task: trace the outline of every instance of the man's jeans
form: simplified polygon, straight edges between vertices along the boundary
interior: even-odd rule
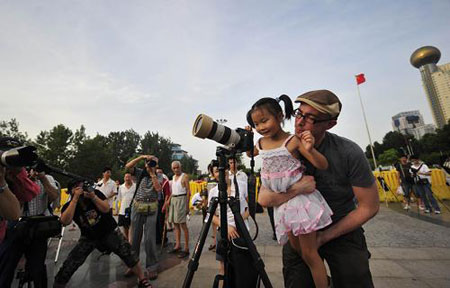
[[[427,210],[431,210],[433,207],[436,211],[440,211],[440,209],[436,200],[433,195],[430,184],[414,184],[413,188],[418,196],[419,195],[421,199],[422,199]],[[430,204],[431,201],[431,206]]]
[[[140,255],[140,247],[143,233],[144,235],[144,244],[146,255],[146,268],[152,271],[157,271],[158,267],[158,258],[156,242],[156,221],[157,215],[156,211],[153,215],[141,214],[137,213],[136,209],[132,209],[131,220],[131,224],[132,248],[136,255]]]

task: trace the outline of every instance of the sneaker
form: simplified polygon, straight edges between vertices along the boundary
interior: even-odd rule
[[[139,280],[138,288],[143,288],[148,287],[146,288],[151,288],[153,287],[149,281],[148,279],[144,279],[140,281]]]
[[[425,209],[424,213],[430,213],[430,210],[429,209]]]
[[[422,211],[426,209],[425,208],[423,205],[419,205],[419,209]]]
[[[411,207],[407,204],[406,204],[403,209],[405,210],[409,210],[410,208]]]
[[[436,209],[435,214],[441,214],[441,211],[439,210],[437,210]]]

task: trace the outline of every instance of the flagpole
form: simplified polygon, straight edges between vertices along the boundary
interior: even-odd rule
[[[371,152],[372,154],[373,160],[375,167],[374,165],[375,170],[377,168],[377,164],[374,152],[373,147],[369,130],[368,125],[364,108],[361,96],[360,97],[360,93],[359,84],[357,84],[357,89],[360,102],[363,114],[364,119],[367,132],[369,140]]]

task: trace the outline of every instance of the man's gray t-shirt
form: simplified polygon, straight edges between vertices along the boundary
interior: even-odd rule
[[[355,209],[354,196],[352,186],[363,187],[369,187],[374,183],[375,179],[369,165],[368,161],[360,147],[352,141],[334,134],[326,132],[325,138],[317,149],[320,152],[327,158],[329,165],[327,170],[323,170],[315,169],[313,175],[315,177],[316,187],[324,197],[334,214],[332,217],[333,223],[345,216]]]
[[[146,170],[138,168],[134,168],[134,176],[135,174],[137,180],[142,179],[140,182],[135,198],[136,201],[151,202],[155,202],[158,198],[158,194],[156,190],[155,190],[153,186],[153,182],[149,176]],[[157,176],[159,184],[163,184],[162,183],[164,179],[163,178],[161,174]]]

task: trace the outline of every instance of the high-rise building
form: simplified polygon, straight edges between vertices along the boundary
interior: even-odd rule
[[[425,46],[416,50],[411,56],[410,61],[413,66],[419,69],[422,77],[423,86],[426,93],[428,102],[429,102],[436,127],[442,128],[450,119],[450,63],[442,65],[436,65],[440,58],[441,54],[439,50],[435,47],[429,46]]]
[[[422,115],[417,109],[413,111],[401,112],[392,117],[392,124],[393,130],[401,133],[405,135],[413,135],[416,139],[420,139],[426,134],[435,132],[435,126],[432,124],[425,124]]]

